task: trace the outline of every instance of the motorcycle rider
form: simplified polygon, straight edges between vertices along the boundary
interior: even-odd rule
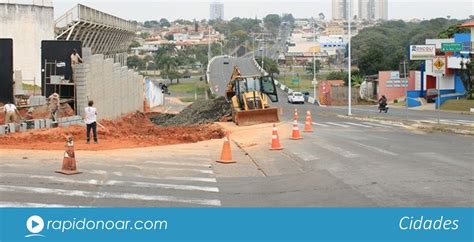
[[[386,95],[382,95],[380,99],[378,100],[379,106],[379,110],[381,110],[381,111],[386,109],[387,103],[387,98],[384,96]]]

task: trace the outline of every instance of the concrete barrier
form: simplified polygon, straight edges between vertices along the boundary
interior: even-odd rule
[[[16,127],[14,126],[17,126],[13,123],[11,123],[7,124],[10,134],[11,133],[15,133],[16,131]]]
[[[470,108],[470,112],[474,112],[474,108]]]
[[[0,135],[5,135],[7,132],[7,125],[0,125]]]
[[[26,132],[27,130],[27,124],[26,123],[22,123],[21,122],[19,131],[22,132]]]

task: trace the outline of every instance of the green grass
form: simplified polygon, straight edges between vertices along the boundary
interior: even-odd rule
[[[459,100],[448,100],[441,106],[441,110],[452,111],[464,111],[469,112],[470,110],[470,108],[474,108],[474,100],[461,99]]]
[[[36,87],[36,91],[41,91],[41,86],[40,88],[37,84],[35,88],[35,86],[31,84],[27,84],[23,83],[22,86],[23,90],[27,91],[31,91],[35,90]]]
[[[194,97],[195,91],[197,94],[198,99],[200,99],[204,98],[207,85],[204,81],[194,80],[190,80],[192,81],[186,80],[188,81],[181,82],[178,84],[168,85],[168,89],[170,92],[179,96],[181,94],[186,94],[189,96],[190,94],[193,96],[188,97],[184,97],[180,98],[181,101],[186,102],[193,102],[195,98]]]
[[[276,78],[280,83],[282,83],[292,89],[299,91],[299,90],[304,91],[302,90],[310,91],[314,89],[314,85],[312,84],[313,76],[306,73],[300,73],[299,78],[300,82],[299,85],[292,82],[294,76],[290,75],[280,76]],[[317,80],[322,80],[322,75],[318,75],[316,76]]]

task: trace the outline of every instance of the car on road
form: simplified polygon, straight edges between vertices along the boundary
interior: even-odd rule
[[[228,55],[224,55],[224,59],[223,64],[229,64],[229,56]]]
[[[438,97],[438,93],[437,89],[427,89],[426,93],[425,98],[426,99],[428,103],[432,103],[436,101],[434,100]]]
[[[288,103],[299,103],[304,104],[305,100],[304,99],[304,95],[300,92],[294,92],[288,95]]]

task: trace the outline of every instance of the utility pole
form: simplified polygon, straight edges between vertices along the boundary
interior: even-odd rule
[[[252,34],[253,38],[252,46],[253,50],[253,59],[255,59],[255,34],[254,33]]]
[[[352,13],[351,12],[352,2],[353,1],[349,0],[349,6],[348,13],[349,11],[348,18],[348,116],[350,116],[352,115],[352,111],[351,88],[352,83],[351,80],[351,17]]]
[[[316,58],[315,54],[316,40],[316,20],[314,20],[313,25],[313,62],[313,77],[314,93],[313,97],[314,97],[316,103],[318,103],[317,100],[317,88],[316,71]]]
[[[262,58],[261,62],[261,66],[265,73],[264,65],[265,49],[265,33],[263,33],[263,41],[262,54],[261,58]]]
[[[210,27],[210,23],[208,26],[208,63],[210,62],[211,56],[211,38]]]

